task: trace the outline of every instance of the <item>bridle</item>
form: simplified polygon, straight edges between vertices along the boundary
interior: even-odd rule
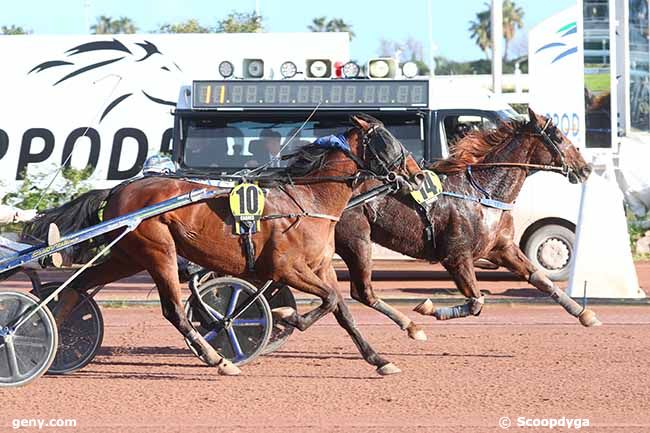
[[[562,175],[567,176],[570,171],[568,166],[566,163],[564,155],[560,149],[558,143],[548,135],[547,131],[551,123],[551,119],[547,119],[545,124],[541,129],[535,123],[534,127],[534,135],[540,136],[545,147],[553,154],[555,154],[559,157],[560,165],[533,164],[529,163],[510,163],[506,162],[490,163],[477,163],[471,165],[474,167],[492,167],[496,166],[503,167],[517,167],[543,171],[549,171],[561,173]]]
[[[402,145],[399,146],[399,155],[389,161],[385,161],[376,150],[373,146],[370,146],[371,141],[378,133],[378,132],[382,126],[379,124],[373,124],[366,132],[359,128],[361,132],[362,157],[360,158],[350,152],[348,153],[348,157],[354,161],[360,169],[372,172],[378,175],[387,175],[393,172],[398,168],[404,171],[406,164],[406,159],[409,154]],[[373,158],[380,166],[383,172],[384,173],[375,173],[371,166],[372,164],[367,161],[367,156],[368,150]]]

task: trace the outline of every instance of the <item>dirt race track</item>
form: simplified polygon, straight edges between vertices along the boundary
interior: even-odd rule
[[[162,317],[157,307],[104,308],[106,331],[103,348],[95,362],[73,375],[58,377],[46,376],[23,388],[0,390],[0,432],[11,431],[15,419],[76,419],[76,428],[44,428],[40,431],[123,432],[304,432],[308,431],[373,432],[500,432],[499,419],[507,415],[513,424],[509,431],[574,431],[567,428],[516,427],[517,417],[589,419],[589,426],[580,430],[591,432],[650,432],[650,377],[647,370],[650,357],[650,306],[594,306],[605,325],[599,328],[585,329],[555,305],[488,305],[480,317],[447,322],[420,319],[430,339],[426,342],[415,342],[377,313],[355,305],[353,314],[375,347],[403,370],[403,374],[381,378],[361,360],[349,338],[329,316],[305,333],[296,333],[280,351],[244,367],[240,377],[223,377],[191,356],[180,337]]]

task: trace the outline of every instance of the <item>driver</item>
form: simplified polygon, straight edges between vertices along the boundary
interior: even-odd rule
[[[0,224],[27,222],[33,220],[37,215],[37,211],[34,209],[23,210],[18,208],[6,205],[0,205]],[[15,254],[32,247],[31,245],[14,241],[4,236],[0,236],[0,259]],[[56,267],[60,267],[63,261],[61,253],[57,252],[49,256],[39,260],[39,264],[32,262],[25,263],[23,267],[34,269],[46,268],[49,265]],[[49,228],[47,241],[48,245],[56,244],[60,239],[60,235],[58,227],[54,224],[50,224]]]
[[[281,134],[269,128],[266,128],[261,131],[260,137],[253,152],[253,158],[248,162],[247,166],[254,167],[263,164],[269,163],[269,167],[274,168],[284,167],[287,162],[280,159],[281,143]]]

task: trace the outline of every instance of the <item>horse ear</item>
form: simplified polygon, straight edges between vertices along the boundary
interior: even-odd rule
[[[540,120],[538,115],[529,107],[528,108],[528,113],[531,125],[532,124],[538,124]]]
[[[370,127],[370,123],[369,123],[358,115],[351,115],[350,118],[351,122],[356,126],[363,130],[363,131],[367,131]]]

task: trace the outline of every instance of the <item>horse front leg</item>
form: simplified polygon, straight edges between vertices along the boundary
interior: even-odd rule
[[[365,339],[357,327],[349,309],[339,292],[337,290],[337,306],[333,313],[340,326],[346,330],[366,362],[376,367],[377,373],[381,375],[388,375],[400,373],[402,371],[392,363],[379,355],[370,345]],[[331,266],[325,272],[323,276],[324,280],[331,286],[336,287],[338,282],[334,268]]]
[[[505,267],[528,282],[541,291],[550,295],[553,300],[564,308],[571,315],[578,318],[581,324],[587,327],[602,325],[592,310],[584,308],[571,298],[561,289],[554,285],[552,281],[540,270],[535,267],[520,249],[513,242],[509,242],[506,246],[492,251],[489,256],[490,261],[501,266]]]
[[[290,307],[284,307],[274,308],[272,311],[274,317],[302,331],[306,330],[322,317],[329,313],[333,312],[337,305],[337,290],[324,282],[308,265],[303,262],[294,262],[291,269],[285,270],[277,281],[288,285],[300,291],[317,296],[322,300],[321,305],[302,315],[299,315],[296,310]]]
[[[341,228],[346,232],[340,233],[338,224],[336,235],[336,251],[344,261],[349,269],[350,279],[350,294],[353,299],[385,315],[399,326],[401,330],[406,330],[409,337],[419,341],[426,341],[427,337],[423,330],[410,318],[385,302],[375,294],[372,284],[372,244],[370,238],[370,228],[367,224],[367,220],[364,219],[366,225],[352,228],[356,235],[351,235],[349,226]]]
[[[433,316],[440,320],[446,320],[465,317],[472,315],[477,317],[480,313],[484,303],[484,297],[478,288],[471,255],[467,254],[459,257],[451,257],[446,259],[441,262],[442,264],[452,277],[457,287],[469,300],[464,304],[458,305],[451,307],[443,307],[435,308],[431,300],[427,299],[413,309],[420,314]]]

